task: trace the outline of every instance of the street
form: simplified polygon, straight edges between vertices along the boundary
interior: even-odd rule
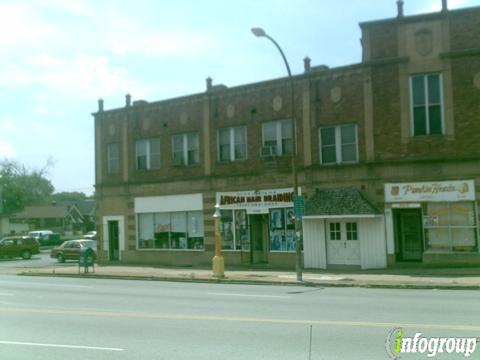
[[[49,268],[64,266],[71,266],[74,262],[67,262],[63,264],[58,263],[56,259],[50,258],[50,249],[46,250],[41,250],[40,254],[32,255],[32,259],[24,260],[20,258],[11,258],[11,259],[4,257],[0,259],[0,269],[4,272],[9,269],[17,269],[40,268]]]
[[[311,359],[386,359],[385,341],[388,331],[400,325],[406,333],[422,332],[427,336],[480,336],[479,293],[474,291],[455,291],[342,288],[318,288],[294,286],[263,286],[64,278],[26,277],[3,275],[0,279],[0,359],[268,359],[309,359],[311,350]],[[402,358],[425,358],[406,353]],[[310,349],[310,325],[312,325],[312,340]],[[452,356],[444,355],[440,358],[459,358]]]

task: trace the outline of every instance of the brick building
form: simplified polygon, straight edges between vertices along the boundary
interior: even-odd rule
[[[307,198],[307,212],[304,222],[304,254],[306,267],[321,268],[336,265],[382,267],[405,261],[432,263],[480,263],[477,197],[480,191],[480,7],[448,11],[444,0],[442,12],[405,17],[399,0],[397,18],[361,23],[363,58],[361,63],[337,68],[314,67],[306,57],[304,74],[293,75],[297,147],[298,180],[303,193]],[[219,202],[222,214],[221,231],[225,264],[263,263],[276,268],[293,268],[295,263],[293,228],[291,217],[293,130],[289,80],[285,78],[230,88],[213,84],[209,77],[204,93],[155,102],[133,101],[127,94],[125,107],[106,111],[100,99],[95,121],[97,220],[100,239],[99,260],[179,265],[208,264],[214,254],[214,204]]]

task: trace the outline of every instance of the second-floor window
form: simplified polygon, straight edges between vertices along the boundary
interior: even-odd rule
[[[219,161],[227,161],[246,160],[246,126],[241,126],[239,127],[232,127],[220,129],[218,131],[218,157]]]
[[[174,165],[191,165],[199,163],[199,138],[198,133],[186,133],[172,136],[172,159]]]
[[[411,108],[412,124],[412,135],[415,136],[421,135],[442,134],[443,130],[442,78],[440,74],[423,74],[410,77]]]
[[[321,164],[350,163],[358,161],[357,146],[357,129],[356,125],[351,124],[349,125],[345,125],[333,127],[323,127],[319,129],[320,151]]]
[[[136,166],[137,170],[151,170],[160,168],[160,139],[156,138],[150,139],[144,139],[136,141]]]
[[[111,143],[107,145],[107,173],[110,174],[114,174],[119,173],[120,169],[120,156],[119,143]]]
[[[293,130],[292,121],[289,119],[274,121],[263,123],[262,128],[262,138],[263,140],[262,155],[275,155],[279,156],[286,155],[291,155],[293,152]]]

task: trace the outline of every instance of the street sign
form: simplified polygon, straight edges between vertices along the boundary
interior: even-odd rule
[[[297,195],[295,194],[293,198],[294,200],[294,206],[295,216],[297,219],[301,219],[303,217],[305,209],[305,205],[304,196],[302,195]]]

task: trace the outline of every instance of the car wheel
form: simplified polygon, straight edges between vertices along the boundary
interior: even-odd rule
[[[57,257],[58,262],[60,263],[64,263],[65,261],[65,259],[63,255],[62,254],[58,254]]]
[[[31,252],[27,250],[24,250],[21,255],[22,258],[26,260],[30,259],[31,257]]]

